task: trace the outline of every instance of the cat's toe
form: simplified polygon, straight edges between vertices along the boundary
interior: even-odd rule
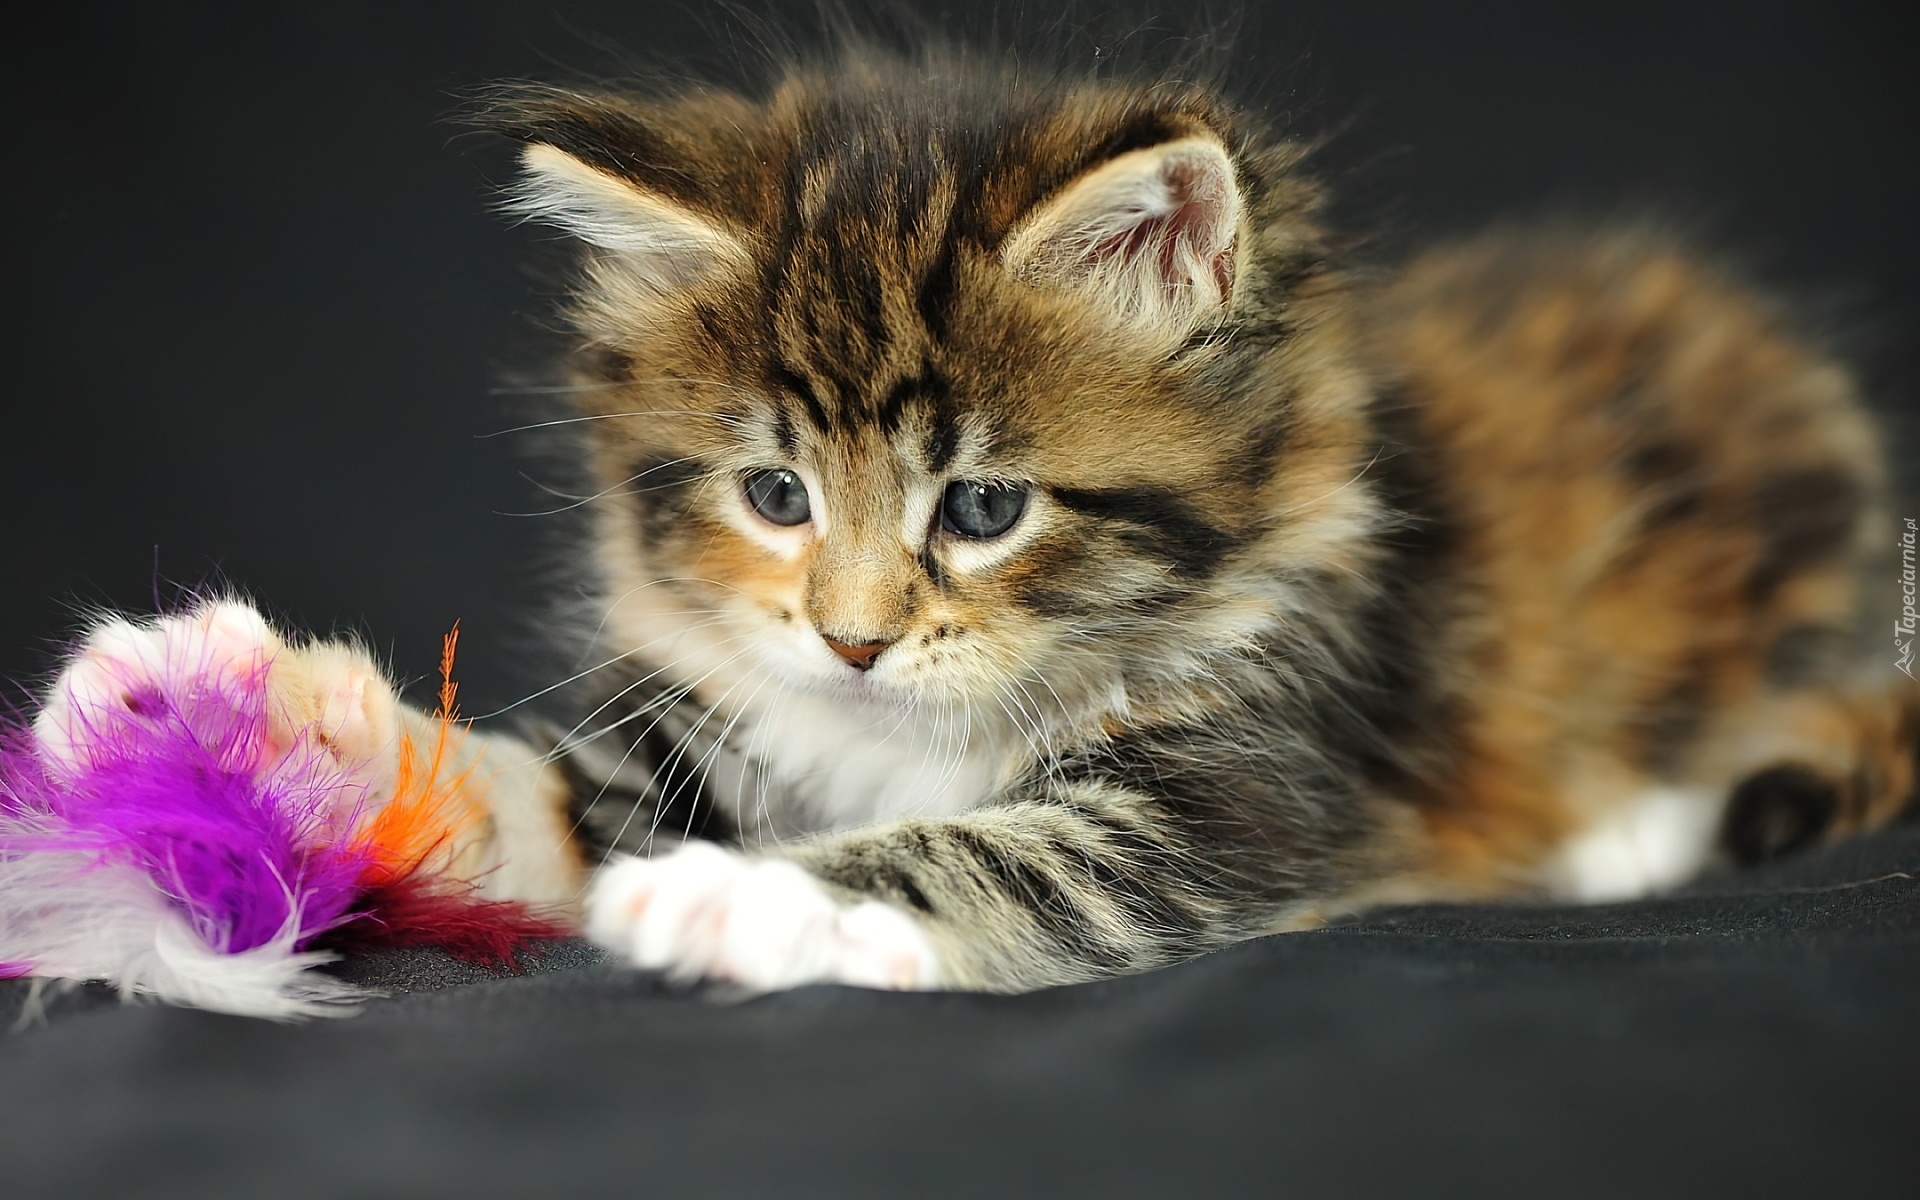
[[[893,906],[869,900],[839,914],[840,955],[838,980],[865,987],[900,990],[931,989],[938,984],[938,960],[930,941],[913,919]]]
[[[164,618],[159,622],[159,632],[169,643],[169,653],[184,660],[185,665],[208,671],[221,671],[241,676],[267,665],[284,649],[284,643],[260,613],[250,605],[239,601],[221,601],[203,605],[184,616]]]
[[[393,692],[377,665],[359,648],[337,642],[290,647],[255,608],[239,601],[220,601],[142,624],[115,617],[101,621],[90,631],[45,698],[33,728],[42,749],[52,760],[74,766],[86,760],[93,746],[112,743],[127,720],[146,721],[168,712],[192,721],[211,697],[239,712],[256,703],[264,704],[266,761],[275,761],[298,744],[316,743],[352,769],[379,768],[398,745],[398,706]]]
[[[285,651],[275,659],[269,676],[271,737],[276,745],[287,746],[309,737],[349,768],[382,762],[397,753],[400,729],[398,700],[380,669],[363,650],[346,643],[318,642]]]
[[[53,760],[77,766],[96,743],[114,738],[123,718],[147,718],[178,701],[178,690],[189,680],[215,678],[240,680],[259,673],[282,645],[262,618],[245,604],[225,602],[205,605],[185,615],[162,618],[149,624],[137,624],[118,617],[102,620],[88,634],[46,696],[33,728],[42,748]]]
[[[77,767],[85,757],[88,745],[103,732],[102,726],[110,714],[139,712],[153,688],[153,679],[164,666],[163,640],[157,631],[142,628],[115,617],[96,626],[49,690],[34,723],[34,732],[44,754],[55,761]]]
[[[601,869],[589,903],[588,935],[635,964],[682,978],[706,977],[769,991],[814,982],[840,982],[879,988],[928,987],[934,975],[932,946],[908,916],[874,901],[850,907],[838,903],[806,870],[786,860],[748,857],[702,841],[655,859],[622,858]]]
[[[653,860],[629,858],[612,863],[597,876],[589,917],[589,934],[637,965],[683,978],[712,977],[760,988],[781,988],[828,977],[836,906],[818,885],[791,863],[752,860],[709,843],[695,842]]]

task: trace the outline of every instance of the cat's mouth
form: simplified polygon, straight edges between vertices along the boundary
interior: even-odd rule
[[[884,649],[878,653],[861,654],[865,665],[836,649],[833,658],[814,667],[809,673],[814,690],[826,697],[856,703],[878,704],[893,707],[933,699],[924,671],[916,670],[902,658],[894,657],[904,652],[897,649]]]

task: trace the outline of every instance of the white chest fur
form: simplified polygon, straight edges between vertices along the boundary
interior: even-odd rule
[[[726,752],[709,777],[710,794],[718,810],[736,823],[745,842],[841,829],[899,816],[949,816],[975,806],[1000,788],[1017,762],[1005,730],[968,721],[963,713],[927,706],[914,709],[862,704],[788,692],[772,702],[751,703],[736,715]]]

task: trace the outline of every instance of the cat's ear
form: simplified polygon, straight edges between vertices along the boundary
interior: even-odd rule
[[[1186,138],[1122,154],[1087,172],[1043,204],[1014,229],[1001,247],[1003,265],[1020,277],[1079,290],[1125,320],[1166,327],[1183,334],[1218,316],[1231,301],[1243,205],[1231,156],[1219,143],[1207,138]]]
[[[613,254],[634,282],[661,295],[674,293],[717,273],[746,264],[749,256],[740,241],[720,225],[680,204],[584,162],[553,146],[535,141],[522,150],[523,173],[510,190],[505,208],[520,218],[552,225]]]

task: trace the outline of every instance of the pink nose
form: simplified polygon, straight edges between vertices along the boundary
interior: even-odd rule
[[[830,649],[861,671],[870,669],[875,659],[891,642],[877,642],[858,644],[848,644],[822,634],[823,639]]]

